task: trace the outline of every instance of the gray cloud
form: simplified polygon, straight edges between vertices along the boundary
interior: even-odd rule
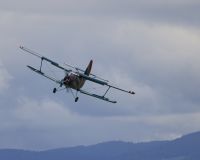
[[[99,117],[83,116],[71,111],[65,106],[59,102],[57,102],[47,99],[40,101],[25,97],[21,97],[18,101],[17,107],[12,111],[1,112],[1,121],[4,121],[0,128],[1,135],[0,139],[2,143],[1,147],[14,148],[34,149],[38,150],[50,148],[72,146],[82,144],[86,145],[104,141],[115,140],[134,141],[134,142],[166,139],[172,139],[180,136],[182,132],[186,133],[200,129],[199,128],[199,113],[178,115],[154,116],[143,116],[137,117],[131,116],[123,117],[125,116],[105,117]],[[176,128],[178,124],[180,128]]]
[[[83,1],[55,1],[34,1],[2,2],[0,9],[0,28],[2,35],[0,39],[0,59],[4,64],[0,69],[0,89],[4,92],[0,94],[1,118],[0,133],[1,147],[18,148],[41,149],[83,144],[90,144],[110,140],[143,141],[174,138],[186,133],[199,130],[199,83],[200,79],[199,72],[199,49],[200,36],[198,20],[198,1],[168,1],[164,2],[158,1]],[[80,94],[80,103],[75,103],[70,94],[60,93],[53,95],[52,90],[56,85],[32,73],[24,66],[28,65],[39,66],[40,62],[37,58],[27,55],[18,49],[19,45],[24,45],[62,64],[66,62],[80,67],[85,68],[90,59],[94,60],[93,72],[109,80],[120,87],[136,91],[136,95],[130,96],[113,90],[108,96],[119,101],[115,106]],[[97,92],[102,93],[101,86],[92,85],[89,81],[84,88]],[[56,77],[63,78],[64,72],[55,70],[54,73]],[[47,66],[47,71],[52,74],[49,70]]]
[[[0,94],[2,92],[9,87],[10,79],[11,81],[12,77],[8,72],[3,66],[0,62]]]
[[[66,1],[60,0],[55,2],[55,1],[44,0],[40,1],[40,5],[38,5],[38,1],[29,1],[21,0],[17,2],[7,1],[1,4],[1,10],[11,12],[18,12],[27,14],[37,14],[56,15],[56,14],[68,16],[77,16],[102,17],[122,18],[122,19],[126,18],[137,19],[147,21],[150,23],[155,23],[159,22],[166,23],[185,24],[190,25],[195,25],[199,26],[199,6],[200,4],[198,0],[191,0],[193,1],[186,0],[182,1],[178,0],[172,1],[173,0],[167,1],[163,1],[153,0],[149,1],[143,0],[144,1],[129,0],[123,1],[116,0],[118,1],[110,0],[104,1],[96,0],[87,0],[83,2],[78,0],[74,1]]]

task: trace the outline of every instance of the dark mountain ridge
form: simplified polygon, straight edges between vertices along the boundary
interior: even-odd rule
[[[81,146],[66,148],[57,149],[37,152],[35,151],[30,151],[10,149],[4,149],[0,150],[0,159],[3,160],[83,160],[112,160],[110,159],[119,160],[177,160],[200,160],[200,132],[196,132],[171,141],[158,141],[143,143],[132,143],[116,141],[112,142],[107,142],[89,146]]]

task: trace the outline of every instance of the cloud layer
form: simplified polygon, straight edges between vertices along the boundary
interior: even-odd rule
[[[3,66],[0,62],[0,94],[2,92],[9,87],[10,79],[11,81],[12,77],[8,72]]]
[[[17,2],[6,1],[1,3],[0,10],[0,26],[1,34],[0,59],[4,65],[0,65],[0,112],[1,116],[0,129],[1,148],[11,148],[42,149],[84,144],[89,144],[112,140],[143,141],[174,138],[186,133],[198,130],[200,106],[199,95],[200,79],[199,70],[200,66],[199,45],[200,40],[199,17],[199,1],[169,1],[163,2],[155,0],[147,1],[101,1],[97,0],[93,1],[54,1],[46,0],[29,2],[21,0]],[[53,95],[52,90],[55,84],[29,71],[25,66],[28,64],[36,67],[40,65],[40,61],[36,58],[25,54],[18,49],[19,45],[24,45],[62,64],[66,62],[84,69],[91,58],[94,60],[93,72],[107,79],[112,83],[126,89],[134,90],[137,95],[131,96],[113,90],[108,96],[119,101],[116,105],[109,104],[81,94],[79,103],[75,103],[71,95],[64,92]],[[102,94],[105,88],[87,82],[85,89]],[[62,80],[64,73],[61,71],[50,72],[51,66],[47,66],[47,71]]]

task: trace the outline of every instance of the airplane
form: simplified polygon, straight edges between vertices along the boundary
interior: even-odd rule
[[[76,102],[79,100],[78,93],[79,92],[86,95],[102,100],[113,103],[117,103],[117,101],[113,100],[108,99],[110,98],[105,97],[108,92],[111,88],[124,92],[134,95],[135,93],[136,92],[125,90],[110,84],[109,81],[95,75],[91,73],[92,66],[93,64],[93,60],[90,60],[90,61],[86,69],[84,70],[77,67],[75,67],[65,63],[65,65],[69,67],[71,69],[68,69],[54,61],[41,55],[38,53],[27,48],[23,46],[20,46],[20,50],[21,49],[27,53],[31,54],[37,57],[41,60],[41,63],[39,69],[37,69],[29,65],[27,65],[28,68],[33,71],[44,77],[53,81],[59,85],[59,87],[53,89],[53,93],[55,93],[58,91],[65,89],[70,89],[71,92]],[[43,62],[47,62],[59,69],[63,70],[66,74],[63,78],[59,80],[49,75],[42,70]],[[107,88],[107,89],[103,95],[99,95],[97,94],[91,93],[82,89],[86,81],[90,81],[100,85],[108,87]],[[77,94],[74,94],[73,90],[75,90]]]

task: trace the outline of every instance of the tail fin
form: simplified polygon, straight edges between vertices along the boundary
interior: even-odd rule
[[[89,76],[92,68],[93,60],[90,60],[90,62],[87,67],[84,73],[85,75]]]

